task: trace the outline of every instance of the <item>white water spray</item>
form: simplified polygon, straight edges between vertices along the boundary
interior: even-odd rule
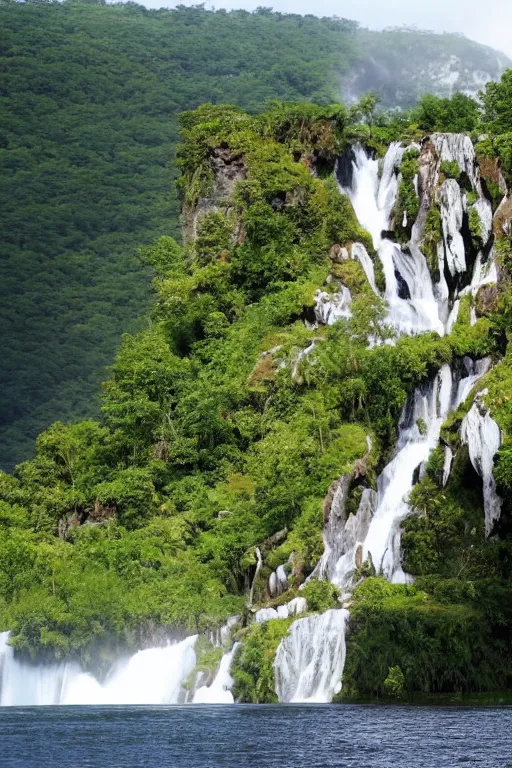
[[[92,675],[86,672],[75,661],[58,664],[33,664],[16,659],[13,650],[8,644],[9,632],[0,633],[0,706],[56,705],[60,704],[97,705],[103,704],[124,705],[179,703],[184,697],[183,684],[195,667],[196,659],[194,648],[197,635],[164,647],[141,650],[129,658],[116,662],[102,683]]]
[[[200,687],[195,693],[193,699],[193,704],[231,704],[235,702],[231,691],[234,681],[230,674],[231,665],[235,654],[239,644],[235,643],[230,651],[223,655],[218,671],[211,685]]]

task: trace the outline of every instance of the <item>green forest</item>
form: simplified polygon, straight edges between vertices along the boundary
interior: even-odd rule
[[[149,327],[150,283],[154,272],[137,250],[161,236],[179,237],[180,204],[175,191],[177,114],[206,102],[235,104],[255,115],[268,100],[311,101],[322,105],[338,101],[342,83],[367,52],[382,60],[390,78],[411,103],[418,93],[405,89],[405,76],[394,72],[394,52],[404,49],[420,74],[434,58],[456,53],[467,72],[490,61],[490,50],[453,35],[436,36],[397,30],[382,35],[363,33],[353,21],[277,14],[263,7],[254,13],[207,11],[202,6],[153,11],[132,3],[110,5],[84,0],[53,2],[1,0],[0,168],[1,184],[0,334],[3,342],[0,372],[0,466],[9,469],[32,454],[35,436],[57,418],[66,421],[98,416],[98,389],[123,333]],[[378,81],[386,106],[394,106],[394,94]],[[415,89],[429,90],[429,81],[419,78]]]
[[[13,475],[0,474],[0,626],[9,630],[16,651],[37,658],[79,657],[86,666],[94,649],[136,648],[158,627],[195,631],[216,627],[233,614],[242,615],[241,648],[233,671],[236,697],[244,701],[274,701],[272,657],[291,620],[251,624],[246,595],[253,580],[254,606],[265,604],[268,574],[292,556],[291,588],[277,600],[291,600],[322,553],[322,504],[330,484],[364,457],[363,484],[372,488],[395,443],[399,416],[409,394],[443,365],[467,355],[502,361],[485,376],[486,401],[504,436],[494,472],[505,505],[495,535],[486,539],[481,495],[468,482],[469,454],[459,443],[458,431],[466,403],[443,426],[443,437],[458,453],[447,488],[440,483],[440,453],[434,450],[426,474],[414,488],[411,503],[423,513],[405,522],[404,564],[415,579],[414,585],[392,585],[368,570],[354,594],[343,694],[354,697],[415,693],[494,691],[512,687],[512,528],[512,358],[509,350],[512,304],[512,245],[509,226],[496,233],[501,278],[492,303],[479,305],[478,320],[471,326],[468,296],[450,335],[428,334],[368,346],[368,337],[385,342],[392,333],[383,322],[384,302],[371,291],[358,261],[333,259],[333,248],[363,242],[375,259],[371,238],[359,225],[348,198],[340,195],[332,174],[337,157],[357,139],[380,157],[392,140],[419,140],[428,130],[465,131],[473,136],[487,195],[495,210],[500,202],[497,169],[512,183],[512,70],[485,90],[482,108],[461,94],[450,100],[427,95],[408,116],[378,117],[372,95],[349,109],[338,104],[274,103],[255,115],[240,108],[209,103],[181,115],[177,163],[185,236],[183,244],[166,234],[140,249],[138,259],[155,275],[149,320],[140,332],[125,334],[101,393],[101,418],[68,424],[58,421],[37,437],[35,457],[20,464]],[[332,275],[352,290],[352,317],[319,329],[308,324],[317,291]],[[335,605],[337,592],[328,582],[311,581],[302,592],[312,613]],[[398,199],[401,212],[411,206],[409,167],[419,153],[405,153]],[[223,206],[218,204],[219,168],[225,169]],[[256,573],[257,547],[263,552],[263,568]],[[461,170],[442,165],[447,179]],[[299,353],[313,343],[315,352],[310,358]],[[358,485],[350,502],[356,504],[363,485]]]

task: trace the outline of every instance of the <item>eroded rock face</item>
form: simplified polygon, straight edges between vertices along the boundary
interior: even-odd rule
[[[195,206],[184,206],[183,213],[183,236],[184,242],[192,242],[197,234],[197,225],[200,218],[209,213],[221,211],[227,214],[230,208],[230,199],[234,192],[236,183],[247,178],[247,168],[244,157],[241,155],[232,153],[230,149],[225,147],[212,149],[210,157],[210,166],[213,173],[213,183],[211,191],[207,196],[199,198]],[[236,233],[238,237],[242,233]]]
[[[58,534],[60,539],[64,540],[68,540],[70,532],[84,523],[85,516],[85,512],[75,510],[60,518],[58,524]]]
[[[494,232],[497,237],[512,237],[512,196],[504,197],[504,198],[495,213],[493,223]]]
[[[476,296],[475,302],[476,318],[495,313],[498,309],[498,302],[500,293],[497,284],[489,284],[481,287]]]
[[[473,144],[469,136],[465,134],[447,133],[433,133],[430,138],[435,148],[440,161],[455,162],[458,164],[461,173],[465,174],[471,183],[472,189],[480,194],[482,194],[479,168]]]
[[[61,539],[68,540],[70,532],[74,529],[83,525],[101,525],[109,522],[115,519],[116,515],[116,506],[101,505],[97,500],[92,509],[77,508],[61,518],[58,523],[58,534]]]
[[[420,202],[420,206],[418,215],[412,231],[412,242],[420,242],[423,237],[425,224],[427,213],[434,198],[438,179],[439,167],[439,155],[434,144],[428,136],[422,143],[418,160],[419,166],[417,180],[417,189]]]
[[[267,587],[270,598],[275,598],[288,590],[289,586],[287,574],[284,565],[279,565],[275,572],[272,572],[269,578]]]
[[[348,249],[339,245],[340,244],[335,244],[330,248],[328,256],[330,260],[334,263],[342,263],[348,260],[349,256]]]

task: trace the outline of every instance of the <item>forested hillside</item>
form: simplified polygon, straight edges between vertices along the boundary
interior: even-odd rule
[[[0,628],[11,630],[10,641],[19,653],[39,658],[80,657],[86,667],[94,654],[147,645],[160,632],[206,632],[237,613],[240,645],[234,664],[235,693],[242,701],[276,701],[274,653],[295,619],[275,612],[300,596],[313,622],[329,609],[348,603],[351,614],[343,695],[404,697],[415,693],[496,691],[511,687],[511,379],[511,210],[504,184],[512,182],[512,71],[499,84],[487,86],[483,113],[468,97],[426,98],[408,120],[377,121],[368,98],[354,110],[333,106],[275,104],[257,117],[234,107],[206,105],[181,116],[180,179],[186,238],[183,246],[165,235],[143,251],[156,273],[151,325],[138,334],[125,336],[102,393],[102,421],[54,425],[38,437],[35,458],[20,465],[14,476],[0,474]],[[379,559],[352,551],[349,604],[327,570],[317,570],[328,554],[329,534],[345,547],[343,526],[360,520],[365,498],[376,498],[377,476],[390,465],[409,414],[405,404],[432,397],[436,411],[447,375],[450,387],[466,383],[465,396],[434,418],[427,408],[408,425],[414,445],[427,446],[425,461],[408,466],[412,491],[396,560],[416,581],[396,584]],[[388,231],[370,236],[358,220],[349,190],[357,140],[365,157],[388,158],[380,170],[394,191]],[[446,314],[407,334],[408,311],[416,322],[426,284],[435,286]],[[492,416],[499,437],[495,455],[475,453],[479,433]],[[334,518],[333,495],[345,484],[347,491],[341,512]],[[253,621],[253,611],[265,605],[275,613],[272,621]],[[395,265],[390,271],[385,252],[392,236]],[[409,275],[415,263],[423,268],[420,285]],[[442,159],[449,146],[459,159]],[[282,594],[275,587],[278,569]]]
[[[357,65],[367,46],[353,22],[276,14],[264,9],[257,12],[211,12],[199,7],[152,11],[132,3],[115,6],[83,1],[19,3],[0,1],[2,84],[0,126],[1,197],[0,328],[2,355],[0,374],[0,466],[9,467],[30,454],[34,435],[56,418],[69,420],[97,414],[97,389],[122,333],[144,326],[151,272],[136,256],[137,247],[163,234],[178,236],[179,204],[174,190],[177,113],[208,101],[234,103],[255,112],[269,99],[312,100],[321,104],[338,99],[342,81]],[[462,60],[482,47],[456,39],[457,53]],[[456,44],[452,36],[443,36],[433,48],[447,52]],[[394,48],[393,38],[387,35],[385,49]],[[432,49],[423,46],[430,65]]]

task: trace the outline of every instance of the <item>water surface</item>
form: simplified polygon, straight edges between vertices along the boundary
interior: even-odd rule
[[[2,768],[443,768],[512,768],[512,708],[477,708],[327,705],[257,706],[238,705],[190,706],[4,708],[0,710],[0,764]]]

